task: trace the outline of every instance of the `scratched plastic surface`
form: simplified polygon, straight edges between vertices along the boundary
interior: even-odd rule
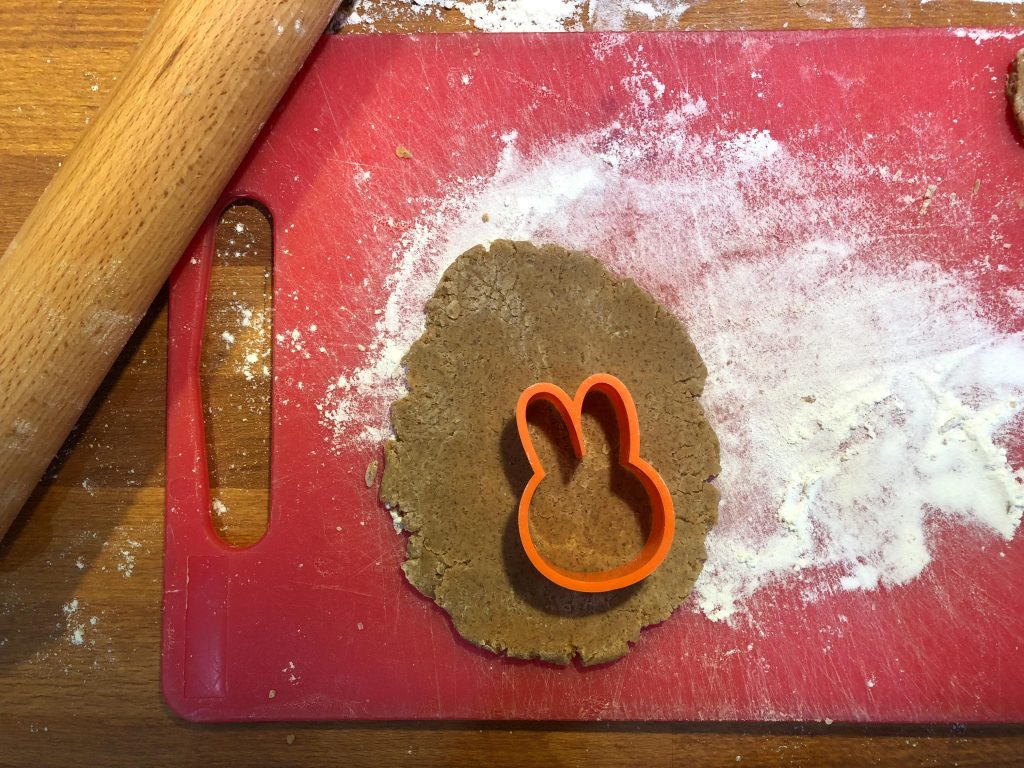
[[[959,526],[935,540],[935,561],[920,578],[901,588],[837,594],[806,605],[793,583],[765,590],[756,597],[759,627],[714,624],[688,606],[644,633],[629,655],[616,663],[589,670],[502,659],[460,640],[443,612],[410,588],[399,571],[405,544],[363,481],[364,470],[379,450],[361,447],[331,453],[315,404],[331,380],[357,366],[385,294],[386,263],[400,231],[374,222],[413,219],[422,199],[437,196],[446,178],[490,173],[501,146],[500,124],[469,130],[487,113],[533,110],[518,126],[521,150],[604,124],[633,98],[620,83],[632,73],[624,56],[594,56],[595,35],[345,36],[323,41],[224,197],[251,196],[268,205],[275,223],[275,330],[318,326],[317,342],[332,352],[307,358],[287,342],[274,345],[273,458],[270,521],[266,538],[246,551],[222,545],[211,526],[197,369],[215,211],[177,269],[171,285],[163,690],[172,709],[192,720],[505,718],[510,719],[964,721],[1023,720],[1024,548],[1018,535],[1000,559],[982,551],[992,538]],[[1019,226],[1024,217],[1012,202],[1024,195],[1024,149],[1013,133],[1000,89],[1017,42],[997,37],[979,42],[943,30],[772,34],[737,33],[632,35],[625,46],[639,46],[669,91],[686,90],[708,100],[708,114],[692,123],[696,133],[768,129],[780,142],[828,157],[870,132],[878,137],[865,160],[916,169],[922,140],[940,161],[925,169],[953,189],[969,189],[978,177],[984,189],[958,227],[932,230],[915,206],[880,199],[879,228],[912,228],[947,241],[951,265],[990,247],[983,224],[995,210]],[[1020,276],[1020,246],[1013,244],[1010,272],[981,274],[980,291],[993,295]],[[368,202],[355,185],[353,164],[372,169],[379,192]],[[397,159],[394,149],[414,137],[415,161]],[[911,116],[930,115],[930,131],[915,134]],[[868,177],[863,183],[883,197],[894,193]],[[457,84],[463,72],[472,73],[473,89]],[[752,83],[752,61],[764,78]],[[794,108],[771,108],[784,98]]]

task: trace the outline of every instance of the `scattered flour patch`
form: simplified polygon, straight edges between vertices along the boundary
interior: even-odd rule
[[[627,29],[627,20],[645,19],[644,25],[674,25],[695,3],[676,0],[407,0],[385,7],[367,0],[359,0],[344,17],[336,18],[336,26],[361,25],[373,32],[378,21],[394,22],[410,13],[415,16],[443,19],[448,12],[459,13],[472,27],[485,32],[541,32],[582,31],[584,18],[595,31],[621,31]]]
[[[628,28],[627,18],[641,16],[651,23],[663,22],[669,25],[675,24],[695,3],[676,0],[589,0],[589,20],[593,29],[600,31],[620,31]]]
[[[951,31],[957,38],[968,38],[974,41],[976,45],[980,45],[984,42],[995,39],[1015,40],[1024,33],[1017,31],[1001,29],[971,28],[958,28]],[[974,0],[977,2],[993,1],[991,0]]]
[[[275,338],[278,343],[283,345],[290,351],[300,355],[307,360],[311,358],[311,354],[306,347],[306,341],[303,336],[303,332],[296,327],[290,331],[276,334]],[[315,331],[315,325],[311,328]]]
[[[239,302],[234,302],[229,308],[234,326],[234,331],[230,334],[240,347],[231,358],[236,373],[240,374],[247,382],[252,382],[270,377],[269,359],[272,353],[269,335],[271,326],[270,313],[263,309],[255,309]]]
[[[141,546],[140,542],[130,538],[125,540],[125,545],[119,549],[119,560],[116,566],[118,572],[126,579],[132,578],[136,564],[136,552]]]
[[[866,7],[863,0],[834,0],[826,4],[813,5],[806,3],[797,3],[798,7],[810,18],[830,24],[841,21],[852,27],[862,27],[866,25]],[[821,6],[825,10],[818,10]]]
[[[713,618],[728,619],[761,587],[794,574],[836,567],[843,589],[867,589],[910,582],[930,561],[924,510],[934,508],[945,522],[969,522],[1008,540],[1016,532],[1024,505],[1024,486],[994,436],[1021,411],[1015,400],[1024,390],[1024,336],[1002,334],[982,316],[979,302],[958,277],[919,261],[889,272],[865,266],[848,246],[818,243],[759,263],[731,266],[707,276],[704,288],[713,301],[710,313],[690,313],[690,328],[710,370],[705,405],[722,441],[722,520],[708,538],[709,560],[695,589],[701,609]],[[745,506],[752,512],[743,519],[727,511]],[[729,404],[750,404],[739,419]],[[745,490],[727,481],[728,477],[746,477]],[[769,286],[785,285],[780,297]]]
[[[578,18],[581,11],[581,3],[577,0],[490,0],[486,2],[458,2],[454,4],[477,29],[487,32],[552,32],[563,31],[573,26],[573,19]]]
[[[1017,288],[1011,288],[1006,291],[1006,298],[1015,311],[1020,314],[1024,314],[1024,290]]]
[[[633,12],[645,16],[650,20],[654,20],[658,18],[660,14],[657,8],[652,3],[644,1],[639,2],[634,2],[629,5],[628,9]]]
[[[78,598],[75,598],[62,606],[62,611],[64,616],[65,632],[65,639],[71,645],[77,647],[85,646],[85,624],[80,615],[80,606]]]

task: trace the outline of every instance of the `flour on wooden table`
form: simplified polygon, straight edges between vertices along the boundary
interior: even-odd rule
[[[547,0],[409,0],[388,4],[359,0],[340,22],[347,25],[362,25],[371,31],[378,22],[394,22],[403,15],[442,18],[446,11],[456,11],[475,29],[485,32],[550,32],[583,30],[585,21],[590,30],[624,30],[628,22],[669,23],[674,25],[692,7],[700,4],[701,0],[682,2],[678,0]]]
[[[409,31],[419,31],[425,20],[445,21],[459,27],[460,21],[467,26],[483,32],[613,31],[656,29],[707,29],[709,21],[698,14],[707,0],[389,0],[358,0],[350,8],[340,13],[332,27],[363,32],[392,31],[413,19]],[[872,19],[863,0],[800,0],[790,4],[788,9],[794,19],[804,18],[838,28],[877,26],[877,19]],[[971,0],[975,3],[1003,6],[1005,16],[1013,20],[1024,0]],[[995,36],[1008,37],[1008,31],[968,30],[977,43]],[[937,0],[917,0],[922,9]]]
[[[599,31],[622,31],[628,29],[661,29],[686,28],[690,18],[699,23],[700,19],[688,12],[700,10],[707,0],[394,0],[384,3],[368,0],[360,0],[337,18],[334,26],[354,28],[363,31],[376,31],[378,24],[400,25],[411,17],[421,23],[426,19],[454,21],[457,25],[460,19],[473,28],[485,32],[545,32],[594,30]],[[827,2],[800,2],[792,4],[791,11],[796,18],[802,16],[820,23],[851,27],[862,27],[868,24],[867,6],[863,0],[831,0]],[[990,2],[1015,3],[1023,0],[986,0]],[[924,6],[930,0],[919,0]],[[459,14],[453,20],[449,13]]]

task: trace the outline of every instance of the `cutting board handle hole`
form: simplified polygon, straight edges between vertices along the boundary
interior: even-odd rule
[[[208,290],[200,369],[213,530],[228,544],[239,548],[253,544],[264,536],[268,525],[271,453],[273,310],[273,220],[267,207],[245,198],[231,203],[222,213],[216,229]]]

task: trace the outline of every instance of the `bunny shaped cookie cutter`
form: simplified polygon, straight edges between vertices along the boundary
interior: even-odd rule
[[[572,398],[557,385],[543,382],[532,385],[522,392],[516,405],[516,420],[519,436],[533,473],[521,496],[518,509],[518,531],[524,549],[533,566],[549,580],[567,589],[583,592],[605,592],[623,588],[639,582],[655,571],[665,558],[672,544],[675,525],[673,503],[668,489],[658,472],[639,456],[640,435],[638,417],[633,399],[623,382],[609,374],[597,373],[584,380]],[[604,394],[613,406],[619,429],[619,463],[641,482],[649,499],[651,508],[651,523],[649,535],[642,549],[633,559],[621,566],[603,571],[574,571],[559,566],[547,560],[537,549],[530,530],[530,506],[536,490],[545,477],[546,472],[535,450],[527,421],[527,410],[534,402],[547,401],[558,411],[568,428],[571,443],[577,459],[585,456],[582,433],[582,410],[585,397],[595,391]]]

